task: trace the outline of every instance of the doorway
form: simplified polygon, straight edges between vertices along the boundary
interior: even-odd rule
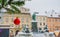
[[[9,29],[0,29],[0,37],[9,37]]]

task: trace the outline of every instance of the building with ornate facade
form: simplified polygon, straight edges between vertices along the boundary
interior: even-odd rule
[[[36,15],[32,16],[34,17],[32,21],[32,31],[35,32],[43,32],[41,33],[45,32],[48,32],[47,21],[47,16],[41,15]],[[35,20],[35,18],[36,18],[36,19]]]
[[[47,16],[41,16],[37,15],[36,18],[37,24],[38,32],[46,32],[48,30],[47,27]]]
[[[8,33],[10,33],[15,34],[16,32],[16,30],[22,31],[22,30],[24,26],[28,26],[31,31],[31,22],[32,18],[30,12],[29,14],[29,9],[27,9],[22,7],[20,8],[21,12],[20,14],[12,14],[4,13],[4,14],[0,16],[0,22],[1,20],[0,25],[0,29],[4,29],[2,30],[6,29]],[[20,25],[18,25],[18,26],[14,24],[14,20],[17,16],[19,20],[20,18]]]
[[[47,23],[49,32],[53,32],[57,30],[60,31],[60,17],[48,17],[47,19]]]

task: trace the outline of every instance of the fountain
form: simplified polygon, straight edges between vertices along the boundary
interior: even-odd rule
[[[17,36],[15,37],[33,37],[33,34],[29,29],[27,25],[24,31],[23,29],[22,32],[18,32]]]

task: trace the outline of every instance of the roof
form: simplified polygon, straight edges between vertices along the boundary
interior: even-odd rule
[[[47,17],[49,18],[60,19],[60,17]]]
[[[35,14],[38,16],[47,16],[47,15],[43,13],[41,14]]]
[[[36,16],[46,17],[48,17],[43,15],[38,15]]]

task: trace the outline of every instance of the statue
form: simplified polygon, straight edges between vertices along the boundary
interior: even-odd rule
[[[36,17],[35,12],[32,16],[32,19],[35,20],[36,20]]]
[[[40,14],[38,12],[34,12],[32,16],[32,18],[35,22],[36,18],[36,14]]]

